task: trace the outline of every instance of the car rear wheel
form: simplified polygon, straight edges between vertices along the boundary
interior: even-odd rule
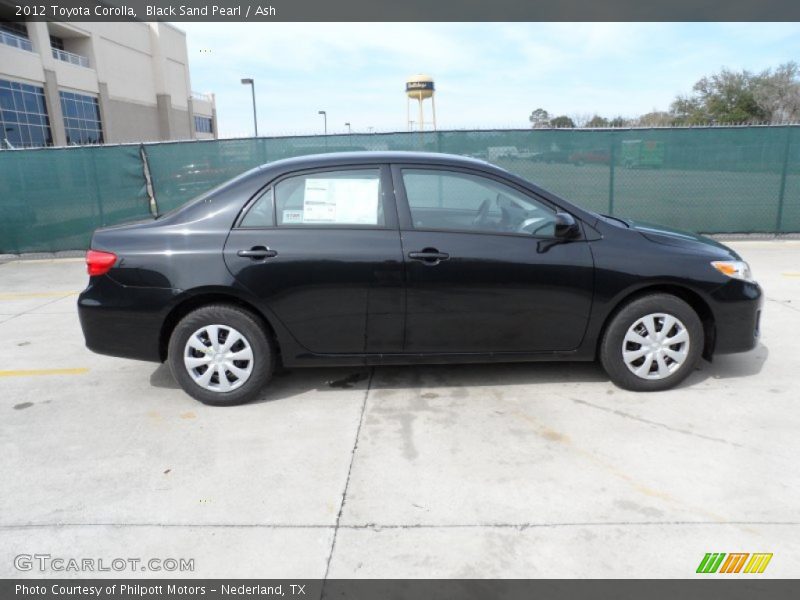
[[[254,315],[247,311],[231,305],[215,304],[196,309],[184,317],[177,325],[171,335],[168,351],[168,360],[171,372],[185,392],[201,402],[212,405],[233,405],[247,402],[255,398],[272,376],[275,359],[274,344]]]
[[[693,371],[701,356],[704,340],[702,323],[693,308],[680,298],[667,294],[651,294],[634,300],[626,305],[613,317],[604,334],[600,349],[600,360],[612,381],[619,386],[634,391],[657,391],[669,389],[682,381]]]

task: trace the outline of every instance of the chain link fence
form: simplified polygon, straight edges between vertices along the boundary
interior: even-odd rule
[[[427,132],[260,138],[34,150],[0,151],[0,253],[47,252],[87,248],[93,228],[168,211],[212,187],[254,166],[288,157],[328,152],[398,150],[444,152],[481,158],[520,175],[588,209],[705,233],[777,233],[800,232],[800,127],[793,126],[627,129],[555,129]]]
[[[105,146],[51,149],[0,151],[0,253],[49,252],[87,248],[92,230],[101,226],[150,216],[139,150],[137,146]]]

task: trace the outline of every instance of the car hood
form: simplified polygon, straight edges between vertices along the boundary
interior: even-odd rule
[[[641,221],[628,220],[630,227],[652,242],[669,246],[682,247],[696,251],[703,251],[724,258],[731,258],[735,260],[741,260],[738,254],[730,248],[708,237],[690,232]]]

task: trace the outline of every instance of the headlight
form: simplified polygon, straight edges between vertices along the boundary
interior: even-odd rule
[[[743,261],[714,261],[710,263],[717,271],[729,277],[739,279],[746,281],[753,281],[752,275],[749,265]]]

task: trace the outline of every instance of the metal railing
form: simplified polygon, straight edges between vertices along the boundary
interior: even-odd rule
[[[0,30],[0,43],[26,51],[33,52],[33,46],[30,40],[24,37],[10,33],[10,32]]]
[[[199,92],[191,91],[190,95],[192,99],[194,99],[211,103],[213,102],[213,95],[209,93],[203,93]]]
[[[86,68],[90,68],[90,63],[88,57],[55,48],[51,48],[53,58],[68,63]]]

